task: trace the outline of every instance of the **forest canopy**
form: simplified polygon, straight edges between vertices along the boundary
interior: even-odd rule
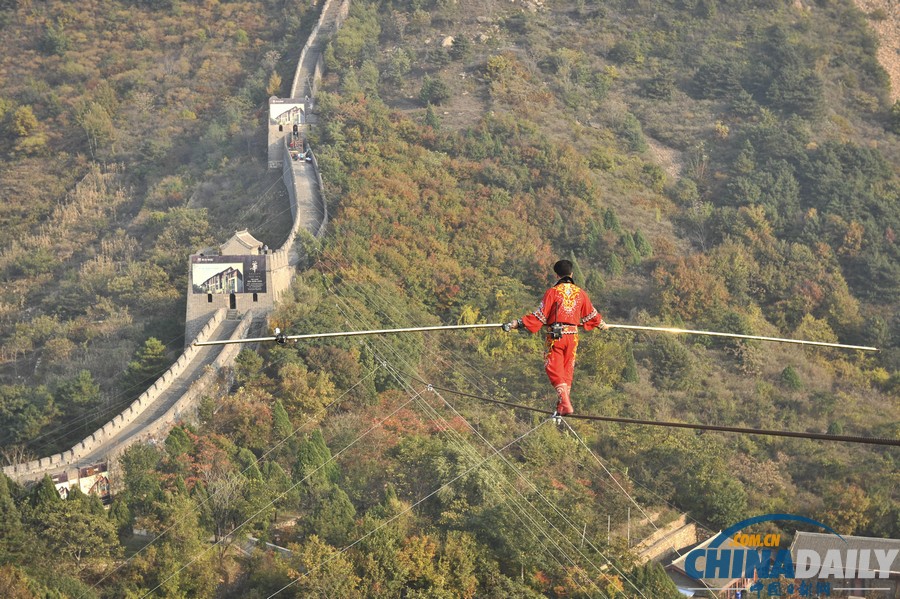
[[[869,19],[848,1],[584,1],[515,4],[357,1],[324,51],[326,74],[315,100],[316,125],[306,131],[320,168],[332,221],[323,239],[302,238],[306,253],[289,295],[267,323],[288,332],[507,321],[534,310],[559,257],[574,261],[574,276],[609,322],[678,326],[879,346],[877,354],[621,332],[582,334],[573,397],[579,413],[900,439],[900,285],[897,111]],[[756,513],[795,513],[823,522],[842,534],[895,538],[900,534],[897,451],[880,447],[579,422],[559,428],[525,412],[483,404],[423,384],[550,409],[554,401],[541,366],[543,339],[495,330],[357,339],[245,349],[204,398],[196,422],[179,424],[161,444],[133,444],[119,460],[121,485],[108,512],[93,497],[74,493],[63,503],[49,478],[28,490],[0,477],[0,587],[23,596],[184,596],[499,597],[680,597],[660,567],[637,559],[637,542],[683,517],[705,536]],[[283,92],[319,8],[298,2],[168,2],[99,2],[78,12],[64,3],[0,3],[2,33],[18,45],[5,51],[0,133],[6,142],[0,170],[4,243],[0,271],[21,300],[0,304],[3,377],[0,387],[0,442],[9,456],[42,455],[65,448],[132,397],[178,354],[187,255],[247,225],[277,248],[284,236],[279,176],[265,174],[262,117],[268,95]],[[61,531],[63,522],[78,532],[79,544]]]

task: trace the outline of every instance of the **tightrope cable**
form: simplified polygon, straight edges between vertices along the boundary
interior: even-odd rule
[[[803,432],[703,424],[696,424],[666,421],[659,421],[609,416],[571,414],[564,417],[566,418],[585,420],[675,428],[680,428],[709,431],[729,432],[743,434],[798,438],[889,446],[900,446],[900,440],[887,438],[823,434],[825,433]],[[544,414],[554,414],[548,410],[454,390],[437,386],[417,378],[418,382],[442,391],[465,397],[518,409],[526,410]]]

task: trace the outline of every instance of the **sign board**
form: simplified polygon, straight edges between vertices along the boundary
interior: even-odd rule
[[[266,254],[241,256],[191,256],[192,291],[197,294],[265,293],[266,293]]]
[[[272,98],[269,104],[269,113],[270,125],[290,125],[302,123],[305,106],[305,99],[278,99]]]

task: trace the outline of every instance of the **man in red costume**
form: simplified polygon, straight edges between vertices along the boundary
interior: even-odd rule
[[[545,369],[550,381],[556,390],[559,398],[556,408],[556,413],[561,416],[572,414],[573,410],[570,398],[578,341],[578,327],[582,326],[587,331],[598,327],[602,330],[609,329],[602,317],[592,305],[587,293],[576,285],[572,279],[573,265],[569,260],[560,260],[552,267],[559,278],[555,285],[546,291],[539,308],[535,311],[517,320],[502,325],[504,332],[523,327],[533,334],[543,327],[549,328],[546,338]]]

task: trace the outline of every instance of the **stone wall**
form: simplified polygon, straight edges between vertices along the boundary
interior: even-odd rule
[[[110,461],[116,458],[133,442],[146,441],[153,439],[162,440],[175,425],[189,418],[193,418],[205,391],[214,383],[219,371],[225,367],[230,366],[236,356],[243,347],[239,344],[224,345],[213,363],[205,369],[203,375],[193,381],[187,391],[161,416],[142,430],[139,436],[113,448],[107,456]],[[244,337],[252,323],[254,314],[249,310],[229,339],[236,340]]]
[[[327,208],[327,204],[324,192],[324,184],[315,154],[311,152],[312,154],[312,161],[315,171],[317,180],[318,192],[318,197],[321,203],[319,207],[323,216],[315,236],[320,239],[324,234],[327,225],[329,221],[329,217]]]
[[[25,463],[3,467],[4,474],[17,481],[34,480],[49,472],[64,469],[73,465],[79,460],[97,450],[103,442],[114,437],[137,418],[146,408],[157,400],[160,396],[181,374],[200,349],[191,344],[173,365],[128,407],[99,429],[65,452]],[[205,341],[224,319],[227,311],[222,309],[215,312],[196,337],[196,341]]]
[[[3,467],[4,474],[20,482],[37,480],[45,474],[75,467],[82,458],[99,450],[103,443],[115,437],[161,396],[183,372],[200,349],[187,340],[205,341],[226,317],[230,296],[223,294],[209,302],[207,295],[194,293],[189,279],[188,288],[185,350],[176,362],[146,391],[122,412],[68,451],[25,463]],[[298,211],[297,174],[285,137],[283,177],[290,198],[293,224],[287,239],[279,249],[267,254],[267,269],[269,273],[267,293],[258,295],[256,303],[250,294],[236,294],[236,310],[246,314],[230,339],[242,338],[251,325],[254,312],[265,313],[272,309],[288,289],[299,257],[296,240],[301,224]],[[107,453],[106,458],[110,463],[133,442],[163,437],[179,421],[195,412],[204,391],[214,380],[218,370],[230,364],[242,347],[234,343],[222,349],[211,367],[192,383],[189,388],[166,413],[143,429],[140,434],[123,440]],[[291,90],[291,97],[314,96],[322,77],[324,62],[320,52],[312,74],[311,89],[299,89],[307,83],[302,81],[303,63],[307,53],[315,41],[333,0],[326,0],[319,21],[301,52]],[[312,164],[315,174],[322,217],[315,235],[321,238],[328,223],[328,213],[324,195],[324,188],[316,157],[312,155]],[[350,0],[342,0],[335,17],[335,30],[340,27],[349,13]]]

